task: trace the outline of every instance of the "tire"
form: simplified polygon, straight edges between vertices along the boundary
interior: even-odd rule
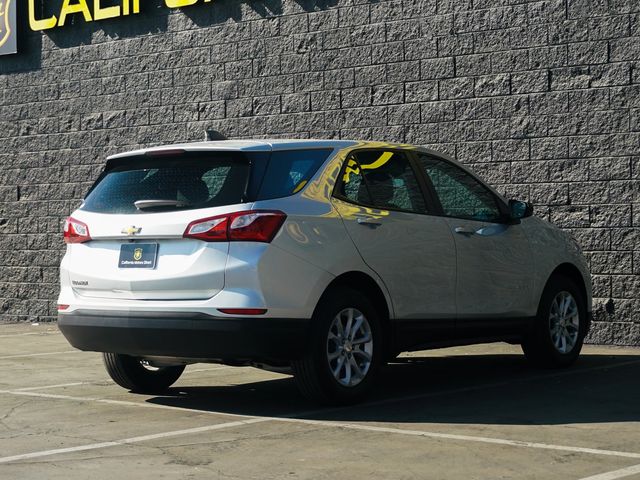
[[[384,346],[380,319],[373,305],[365,295],[356,290],[341,288],[329,292],[323,297],[314,314],[312,321],[312,329],[308,352],[302,359],[292,362],[294,377],[299,389],[303,395],[313,402],[328,405],[346,405],[356,403],[364,398],[373,386],[384,357]],[[345,331],[350,324],[353,342],[348,339]],[[344,327],[341,333],[338,322]]]
[[[161,367],[154,369],[146,367],[139,358],[121,354],[109,353],[103,353],[103,361],[107,372],[114,382],[126,389],[139,393],[158,393],[164,391],[177,381],[185,369],[185,365]]]
[[[583,346],[583,342],[588,330],[588,321],[584,294],[574,281],[566,277],[558,275],[551,278],[543,291],[534,325],[523,341],[522,348],[527,360],[536,366],[546,368],[563,368],[572,365],[577,359]],[[567,302],[566,316],[558,313],[563,311],[563,302]]]

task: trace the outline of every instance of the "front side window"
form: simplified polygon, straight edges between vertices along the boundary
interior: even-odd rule
[[[426,207],[417,179],[408,159],[403,153],[390,151],[372,150],[354,152],[349,156],[343,169],[341,181],[337,192],[339,196],[353,203],[384,209],[400,210],[421,213],[425,213]]]
[[[418,159],[425,172],[431,181],[442,206],[444,215],[452,217],[474,220],[495,222],[501,218],[501,212],[494,194],[488,189],[465,171],[450,163],[419,153]]]

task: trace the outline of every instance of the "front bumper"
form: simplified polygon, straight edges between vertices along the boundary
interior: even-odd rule
[[[168,312],[133,312],[86,310],[77,310],[73,312],[58,315],[58,327],[71,345],[81,350],[116,353],[138,356],[176,357],[189,359],[233,361],[244,360],[262,361],[273,360],[289,360],[301,358],[308,346],[310,320],[256,317],[252,318],[222,318],[200,313]]]

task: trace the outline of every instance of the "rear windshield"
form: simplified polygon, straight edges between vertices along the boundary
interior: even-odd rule
[[[171,210],[183,210],[214,207],[283,197],[291,195],[301,190],[331,153],[330,149],[266,152],[212,152],[184,154],[178,157],[141,157],[127,158],[111,161],[88,193],[81,209],[94,212],[118,214],[146,213]]]

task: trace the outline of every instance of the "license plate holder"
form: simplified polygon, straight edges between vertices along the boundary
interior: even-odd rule
[[[122,244],[120,248],[120,252],[118,268],[133,268],[154,269],[156,266],[158,247],[158,243],[130,243],[126,244]]]

